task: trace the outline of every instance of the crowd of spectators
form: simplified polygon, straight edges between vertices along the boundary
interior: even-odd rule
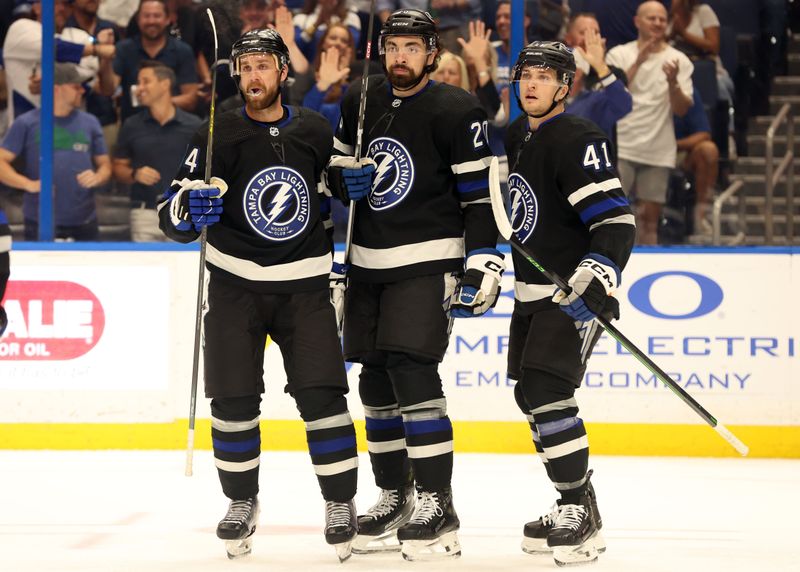
[[[284,88],[287,101],[319,111],[336,128],[341,99],[363,70],[370,1],[342,0],[55,0],[56,55],[54,184],[57,237],[70,240],[93,240],[99,238],[95,192],[130,198],[129,236],[135,241],[161,241],[154,208],[160,194],[168,187],[191,135],[209,114],[215,41],[204,11],[209,7],[215,15],[219,43],[217,109],[225,110],[242,104],[226,64],[231,44],[246,30],[276,27],[290,49],[292,70]],[[708,208],[719,185],[719,164],[728,158],[728,134],[743,123],[730,121],[724,134],[713,134],[708,117],[718,106],[705,100],[692,82],[696,63],[713,61],[718,102],[732,119],[738,103],[735,75],[720,59],[720,21],[711,6],[700,0],[617,0],[609,11],[604,0],[527,0],[524,39],[560,39],[574,50],[578,69],[566,111],[592,119],[611,137],[623,187],[636,206],[639,244],[657,244],[671,181],[676,169],[690,177],[697,199],[686,233],[709,236]],[[509,0],[376,0],[375,40],[381,21],[398,8],[426,9],[437,19],[444,51],[433,79],[473,92],[487,112],[489,141],[504,170],[507,165],[503,144],[514,98],[510,74],[516,56],[510,50],[511,8]],[[37,239],[38,130],[41,83],[41,3],[37,0],[0,0],[0,13],[7,4],[9,15],[0,20],[0,185],[0,201],[13,202],[21,197],[25,239]],[[559,15],[561,28],[544,26],[541,15],[547,5]],[[369,73],[383,72],[374,49]]]

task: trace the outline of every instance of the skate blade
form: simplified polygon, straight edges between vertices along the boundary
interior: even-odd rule
[[[553,549],[547,545],[547,538],[537,539],[524,537],[521,546],[522,551],[528,554],[537,555],[552,555]]]
[[[603,554],[606,550],[606,543],[602,535],[601,531],[598,530],[596,534],[591,539],[598,554]]]
[[[345,542],[333,545],[336,551],[337,556],[339,559],[340,563],[344,562],[351,557],[352,553],[352,541]]]
[[[244,557],[248,555],[252,552],[252,532],[251,535],[243,539],[231,540],[227,540],[225,543],[228,558],[232,560]]]
[[[396,530],[393,530],[383,535],[373,536],[358,534],[353,542],[352,551],[355,554],[363,554],[380,553],[397,552],[401,550],[401,545],[397,538]]]
[[[461,548],[456,531],[452,531],[443,535],[439,538],[428,540],[407,540],[402,542],[401,547],[402,557],[408,561],[427,561],[461,557]]]
[[[597,562],[598,558],[598,550],[596,549],[592,538],[581,545],[577,546],[557,546],[553,548],[553,557],[556,564],[561,567],[588,564]]]

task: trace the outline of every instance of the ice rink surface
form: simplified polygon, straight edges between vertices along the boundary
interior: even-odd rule
[[[361,571],[458,570],[464,572],[558,570],[550,557],[525,555],[520,549],[523,523],[538,517],[556,498],[536,456],[455,454],[454,501],[462,524],[460,533],[463,555],[459,559],[430,563],[404,562],[398,554],[353,557],[342,565],[322,537],[323,503],[306,453],[263,453],[261,460],[261,516],[251,556],[229,562],[222,542],[214,536],[216,524],[226,511],[210,452],[196,453],[194,477],[184,477],[184,452],[93,451],[89,452],[0,451],[0,571],[85,571],[200,572],[221,571]],[[797,571],[800,460],[593,457],[594,478],[608,549],[597,564],[574,567],[566,570],[674,572],[709,571]],[[357,503],[362,512],[377,499],[367,456],[362,455]]]

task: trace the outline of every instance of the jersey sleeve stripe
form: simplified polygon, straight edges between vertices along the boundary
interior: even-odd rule
[[[616,217],[605,219],[595,223],[590,226],[590,232],[601,226],[613,224],[627,224],[636,227],[635,220],[635,216],[632,214],[624,214]]]
[[[11,250],[12,242],[12,237],[9,235],[0,236],[0,253],[8,252]]]
[[[460,202],[460,207],[463,209],[470,205],[485,204],[491,204],[491,197],[482,197],[477,199],[469,201],[464,201]]]
[[[451,168],[453,173],[457,175],[474,172],[489,168],[491,161],[491,157],[485,157],[480,159],[452,165]]]
[[[329,276],[332,259],[331,254],[308,258],[287,263],[266,266],[262,266],[252,261],[239,258],[219,251],[208,242],[207,247],[207,259],[209,263],[221,269],[248,280],[266,282],[276,282],[306,279],[322,275]]]
[[[458,192],[463,195],[464,194],[473,193],[477,191],[484,190],[488,190],[488,179],[480,179],[473,181],[458,181],[457,186]]]
[[[595,193],[607,191],[618,188],[623,188],[618,177],[608,179],[597,183],[593,182],[575,191],[568,196],[568,200],[573,207],[579,203],[582,200]]]
[[[354,152],[354,148],[352,145],[348,145],[341,141],[338,137],[334,137],[334,143],[333,145],[334,149],[346,155],[352,155]]]
[[[581,219],[585,224],[593,218],[600,214],[616,208],[624,208],[629,207],[629,203],[627,199],[623,197],[615,197],[611,196],[602,201],[594,204],[578,213]]]
[[[352,244],[352,263],[363,268],[379,270],[396,268],[419,263],[457,258],[464,258],[464,238],[445,238],[381,249],[374,249]]]

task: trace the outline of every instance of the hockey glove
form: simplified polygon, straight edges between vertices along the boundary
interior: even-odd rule
[[[341,337],[345,295],[346,289],[346,277],[348,266],[334,261],[332,267],[329,278],[330,300],[334,308],[336,317],[337,329]]]
[[[504,256],[494,248],[484,248],[470,252],[467,258],[465,274],[462,280],[456,301],[451,308],[451,315],[460,318],[476,317],[482,315],[495,305],[500,292],[500,280],[505,269]]]
[[[330,195],[344,202],[349,201],[357,201],[368,195],[371,190],[377,166],[371,158],[363,158],[358,161],[352,156],[333,156],[330,161],[327,168],[327,188]]]
[[[621,280],[621,274],[619,269],[613,261],[599,254],[591,253],[584,257],[568,281],[572,291],[568,294],[558,288],[554,294],[552,301],[559,304],[560,309],[576,320],[584,322],[592,320],[599,314],[604,314],[608,313],[615,318],[619,318],[619,305],[612,295],[619,285]]]
[[[171,223],[180,231],[188,231],[192,229],[199,232],[203,227],[212,225],[219,221],[223,208],[222,196],[228,189],[227,183],[220,178],[212,177],[209,184],[201,180],[193,180],[183,179],[180,183],[180,188],[170,200],[169,210]]]

